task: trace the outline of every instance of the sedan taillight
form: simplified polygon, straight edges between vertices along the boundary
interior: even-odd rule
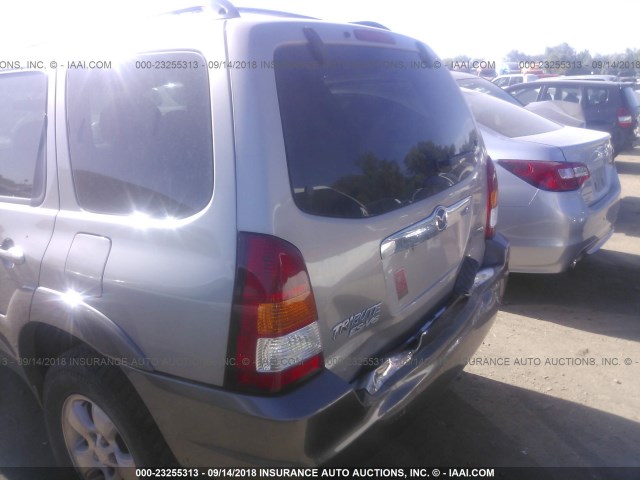
[[[587,166],[578,162],[526,161],[528,160],[499,160],[499,165],[531,185],[542,190],[558,192],[578,190],[589,177],[590,173]]]

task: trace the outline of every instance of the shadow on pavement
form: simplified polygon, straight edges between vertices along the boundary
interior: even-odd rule
[[[328,467],[344,467],[417,468],[425,466],[479,467],[639,467],[640,424],[575,403],[463,372],[442,394],[429,400],[418,401],[403,416],[391,423],[375,428],[337,457]],[[42,417],[38,406],[13,372],[2,367],[0,374],[2,393],[0,400],[0,477],[4,480],[24,480],[32,478],[33,470],[1,467],[14,466],[45,466],[54,464],[48,447]],[[586,478],[606,478],[579,472],[574,477],[563,470],[558,477],[552,472],[532,469],[531,478]],[[519,473],[518,478],[530,478]]]
[[[516,314],[553,322],[569,327],[604,335],[636,341],[640,340],[640,256],[606,250],[602,250],[580,261],[574,270],[562,274],[552,275],[539,275],[511,274],[501,310]]]
[[[53,456],[49,447],[41,409],[36,400],[19,376],[7,367],[0,367],[0,467],[15,466],[50,466],[54,464]]]
[[[619,217],[615,225],[615,232],[640,238],[640,197],[628,197],[628,196],[621,199],[621,208]],[[640,175],[640,163],[636,166],[638,166]]]
[[[615,163],[618,174],[625,174],[640,175],[640,163],[621,160],[621,161],[616,160]],[[640,154],[630,152],[627,156],[640,156]]]
[[[414,408],[399,420],[358,441],[339,456],[334,463],[339,466],[361,466],[384,467],[395,466],[418,467],[422,466],[485,467],[639,467],[640,424],[611,414],[530,390],[517,387],[464,372],[438,400],[421,404],[418,408]],[[577,473],[575,478],[595,478],[583,471]],[[534,472],[540,478],[552,478],[540,471]]]
[[[625,151],[621,153],[621,156],[625,156],[640,157],[640,145],[636,145],[631,149]]]

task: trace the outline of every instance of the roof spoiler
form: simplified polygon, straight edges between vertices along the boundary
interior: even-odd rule
[[[352,22],[349,22],[353,24],[367,26],[386,30],[390,31],[390,29],[384,25],[381,24],[377,22],[371,21],[356,21]]]
[[[197,3],[181,8],[161,13],[154,16],[177,15],[195,13],[199,13],[207,11],[213,11],[221,18],[236,18],[241,16],[237,8],[228,0],[212,0],[208,3],[199,4]]]

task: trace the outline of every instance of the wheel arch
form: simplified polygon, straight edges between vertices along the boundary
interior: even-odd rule
[[[47,371],[55,362],[57,357],[74,347],[82,344],[99,354],[122,364],[149,371],[154,370],[142,351],[120,327],[96,309],[82,302],[70,303],[63,293],[45,288],[38,288],[34,295],[30,315],[30,320],[21,330],[18,341],[19,353],[25,376],[40,401],[42,398],[44,377]]]

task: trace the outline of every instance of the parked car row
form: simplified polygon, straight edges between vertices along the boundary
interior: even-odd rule
[[[559,101],[549,101],[533,102],[526,105],[522,103],[515,97],[507,92],[502,88],[487,80],[470,74],[452,71],[451,73],[459,86],[469,89],[479,91],[485,93],[518,106],[524,107],[528,110],[538,114],[546,118],[565,125],[580,127],[585,127],[584,115],[581,108],[572,103]]]
[[[459,85],[486,93],[510,102],[522,105],[528,109],[549,119],[570,126],[577,126],[607,132],[611,135],[615,155],[631,148],[640,142],[640,96],[631,83],[611,81],[607,76],[561,77],[534,79],[500,88],[497,84],[473,75],[456,72],[451,72]]]
[[[540,91],[543,85],[555,85],[554,80],[537,80],[512,87],[505,90],[492,83],[469,74],[451,72],[454,79],[465,91],[465,96],[479,125],[490,156],[496,164],[501,194],[498,230],[507,236],[511,244],[510,270],[515,272],[534,273],[559,273],[571,267],[584,255],[598,250],[612,234],[619,207],[620,186],[614,164],[614,150],[610,133],[572,126],[582,113],[566,112],[575,104],[567,99],[570,90],[559,91],[556,101],[523,103],[525,99],[508,91]],[[603,83],[599,91],[610,88],[608,83]],[[560,81],[557,85],[571,85]]]
[[[464,95],[478,123],[490,156],[496,165],[500,190],[498,230],[509,239],[511,246],[510,270],[514,272],[537,273],[556,273],[564,271],[573,265],[583,256],[597,251],[612,235],[619,208],[620,185],[613,159],[613,150],[608,133],[560,125],[525,109],[476,91],[467,90]]]
[[[532,74],[507,74],[498,76],[491,80],[491,82],[500,87],[505,88],[509,86],[518,84],[523,83],[531,82],[538,79],[538,75]]]
[[[280,13],[238,9],[223,0],[173,11],[120,31],[112,69],[13,70],[0,72],[0,359],[24,379],[42,404],[51,445],[60,464],[75,467],[81,478],[129,478],[133,467],[228,465],[310,465],[326,462],[372,428],[457,375],[488,333],[504,292],[509,263],[509,237],[513,246],[512,269],[524,272],[558,272],[600,247],[612,232],[620,190],[608,133],[562,126],[509,103],[460,88],[426,44],[371,24],[339,24]],[[114,46],[110,35],[96,35],[94,48],[106,53]],[[388,68],[416,63],[422,68]],[[204,68],[214,59],[222,68]]]
[[[506,90],[524,104],[548,100],[569,102],[581,106],[585,120],[586,127],[607,132],[611,135],[615,153],[629,149],[640,139],[640,105],[631,85],[627,83],[612,82],[605,80],[574,80],[570,78],[555,78],[538,80],[530,83],[510,86]]]

